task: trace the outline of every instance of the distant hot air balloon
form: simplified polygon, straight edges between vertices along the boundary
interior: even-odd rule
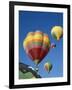
[[[48,62],[47,61],[44,65],[45,70],[48,72],[50,72],[52,68],[52,64]]]
[[[45,56],[46,56],[50,49],[50,40],[47,34],[44,33],[40,31],[35,31],[37,32],[29,32],[27,36],[26,37],[23,42],[23,46],[27,54],[35,63],[37,65],[42,61]]]
[[[55,48],[56,46],[56,44],[52,43],[51,44],[51,48]]]
[[[63,28],[60,26],[54,26],[51,31],[51,35],[57,40],[61,40],[60,39],[63,35]]]

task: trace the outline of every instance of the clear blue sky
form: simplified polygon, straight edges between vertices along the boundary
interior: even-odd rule
[[[34,62],[28,57],[23,48],[23,41],[26,36],[28,32],[32,32],[33,30],[33,32],[37,30],[44,31],[42,32],[47,33],[50,39],[51,43],[55,43],[56,44],[56,48],[50,50],[49,52],[43,60],[39,65],[39,70],[38,72],[43,78],[48,77],[48,78],[53,77],[62,77],[63,75],[63,38],[62,38],[58,41],[54,39],[51,35],[51,28],[56,25],[62,26],[63,28],[63,13],[51,12],[36,12],[32,11],[34,12],[30,11],[19,11],[19,58],[20,62],[30,65],[34,68],[35,66]],[[51,62],[53,66],[53,67],[50,73],[49,73],[44,69],[44,65],[47,61]]]

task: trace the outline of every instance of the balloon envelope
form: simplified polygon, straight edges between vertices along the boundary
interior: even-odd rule
[[[39,64],[43,59],[49,51],[50,47],[50,40],[47,34],[44,33],[40,31],[35,31],[37,32],[29,32],[25,39],[24,38],[23,45],[25,50],[28,56],[37,64]]]
[[[47,72],[50,72],[52,68],[52,64],[48,62],[44,64],[44,67]]]
[[[63,30],[61,26],[54,26],[51,31],[51,35],[57,40],[59,40],[63,35]]]

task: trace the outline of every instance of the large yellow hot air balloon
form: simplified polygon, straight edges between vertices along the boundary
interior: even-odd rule
[[[46,62],[44,65],[45,70],[48,72],[50,72],[52,68],[52,64],[50,62]]]
[[[60,39],[63,35],[63,28],[60,26],[54,26],[51,31],[51,35],[57,40],[61,40]]]
[[[44,33],[40,31],[35,31],[37,32],[29,32],[23,42],[23,46],[27,54],[31,59],[32,60],[34,61],[37,66],[43,59],[47,54],[49,52],[50,48],[50,40],[47,34]]]

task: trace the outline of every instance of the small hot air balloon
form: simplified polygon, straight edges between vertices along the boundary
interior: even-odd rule
[[[50,72],[52,68],[52,64],[48,62],[47,61],[44,65],[45,70],[48,72]]]
[[[63,35],[63,28],[60,26],[54,26],[51,31],[51,35],[57,40],[61,40],[60,39]]]
[[[37,32],[29,32],[27,36],[26,37],[23,42],[23,46],[27,54],[31,59],[32,60],[34,61],[37,66],[43,59],[47,54],[49,52],[50,48],[50,40],[47,34],[44,33],[40,31],[35,31]]]
[[[52,43],[51,44],[51,48],[55,48],[56,46],[56,44]]]

